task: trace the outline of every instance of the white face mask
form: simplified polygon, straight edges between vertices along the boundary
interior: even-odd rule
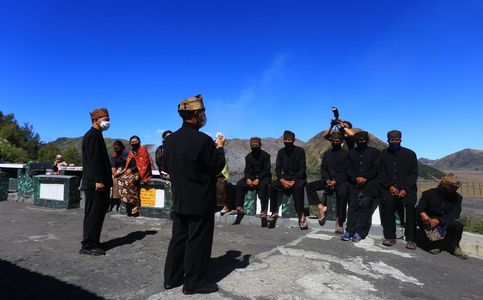
[[[108,130],[110,126],[110,122],[108,121],[101,121],[99,127],[100,125],[100,128],[104,131]]]

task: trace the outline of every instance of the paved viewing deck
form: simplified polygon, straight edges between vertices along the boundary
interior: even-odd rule
[[[101,239],[109,250],[106,256],[96,257],[79,255],[83,213],[81,209],[54,209],[34,206],[30,204],[5,201],[0,203],[1,248],[0,253],[2,298],[7,299],[197,299],[483,299],[483,261],[474,257],[462,260],[445,253],[434,256],[421,250],[409,251],[401,240],[391,248],[382,246],[381,228],[375,226],[367,239],[359,243],[343,242],[333,232],[333,221],[321,227],[312,219],[309,231],[299,231],[294,220],[281,219],[275,229],[259,228],[259,219],[246,216],[240,226],[232,226],[234,216],[217,217],[209,278],[220,285],[220,291],[216,294],[184,296],[179,288],[167,291],[163,290],[163,267],[171,232],[171,222],[165,219],[129,218],[116,212],[107,214]],[[463,246],[465,250],[480,244],[482,240],[480,235],[465,234]],[[474,255],[482,255],[478,246]]]

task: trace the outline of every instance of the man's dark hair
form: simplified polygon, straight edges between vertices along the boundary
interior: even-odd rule
[[[172,133],[172,131],[171,130],[167,130],[162,133],[162,138],[165,139],[167,135]]]
[[[121,148],[122,150],[126,148],[125,147],[123,143],[121,142],[123,141],[117,140],[113,142],[113,146],[117,146]]]
[[[195,111],[191,111],[183,110],[178,112],[180,113],[179,114],[183,120],[184,121],[191,119],[193,116]]]
[[[141,143],[141,139],[136,135],[132,135],[134,136],[131,136],[129,140],[130,142],[134,139],[136,139],[140,142],[138,143]]]

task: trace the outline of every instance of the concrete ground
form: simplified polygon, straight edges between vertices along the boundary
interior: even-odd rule
[[[0,224],[1,228],[0,241],[1,299],[247,299],[483,299],[483,261],[475,258],[462,260],[446,253],[432,255],[421,250],[411,251],[405,249],[403,240],[390,248],[381,245],[382,239],[376,227],[367,239],[359,243],[339,241],[340,236],[333,234],[333,222],[321,227],[312,219],[309,231],[301,231],[293,227],[294,223],[284,219],[276,229],[259,228],[257,218],[245,217],[242,225],[232,226],[234,216],[217,217],[210,273],[210,280],[219,284],[220,291],[216,294],[184,296],[179,288],[167,291],[163,289],[163,270],[165,256],[171,233],[171,221],[138,217],[134,219],[112,212],[106,216],[102,237],[109,249],[106,256],[96,257],[79,255],[83,213],[81,209],[66,210],[37,207],[29,204],[6,201],[0,203]]]

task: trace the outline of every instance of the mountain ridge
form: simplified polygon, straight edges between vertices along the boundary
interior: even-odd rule
[[[419,161],[424,164],[441,170],[447,170],[470,171],[483,171],[483,150],[473,149],[467,148],[448,155],[440,159],[432,160],[424,158],[420,158]]]
[[[318,177],[320,172],[320,156],[331,147],[331,143],[323,138],[323,130],[313,137],[306,143],[300,140],[296,139],[295,144],[305,149],[306,151],[307,172],[310,177]],[[227,140],[225,147],[225,151],[230,172],[232,174],[239,177],[243,172],[245,164],[245,156],[250,152],[249,143],[249,139],[232,138]],[[274,168],[277,152],[284,146],[282,137],[277,138],[273,137],[262,138],[262,149],[269,153],[271,158],[272,168]],[[61,137],[50,143],[56,146],[62,151],[74,145],[80,154],[81,149],[82,137],[74,138]],[[423,179],[431,180],[440,178],[443,172],[432,166],[419,162],[419,176]],[[370,139],[369,145],[381,150],[386,148],[387,144],[369,132]],[[112,143],[116,140],[121,140],[128,149],[129,145],[128,140],[111,138],[106,137],[105,140],[108,151],[112,154]],[[151,144],[144,144],[153,160],[154,164],[154,155],[156,150],[159,145]]]

